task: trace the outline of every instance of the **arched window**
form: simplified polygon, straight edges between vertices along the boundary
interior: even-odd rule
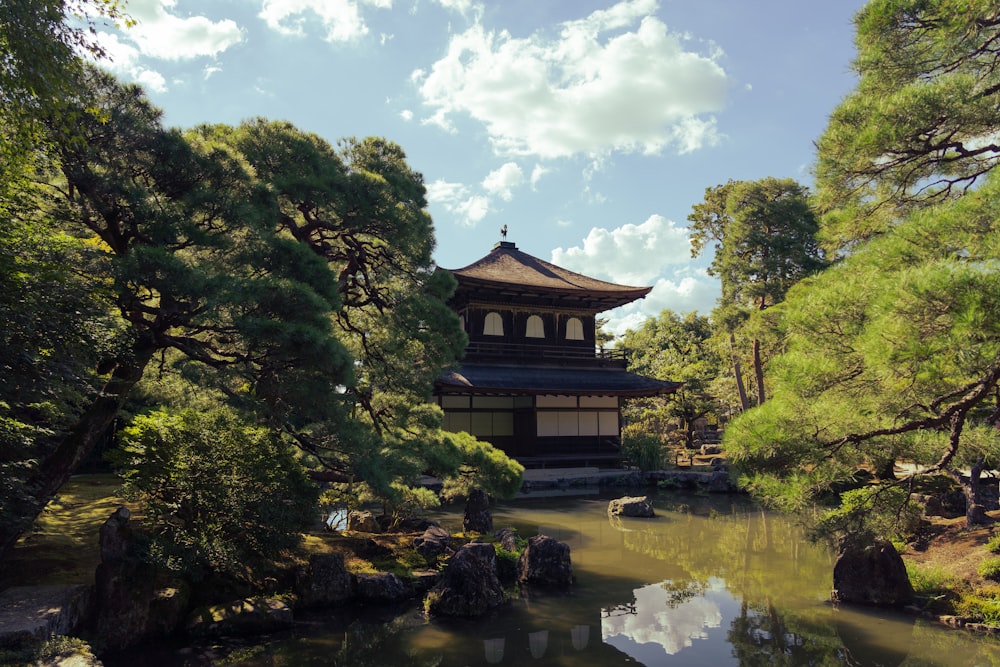
[[[499,313],[495,312],[491,312],[486,315],[483,334],[486,335],[500,336],[504,335],[503,326],[503,321]]]
[[[526,330],[526,337],[531,338],[544,338],[545,336],[543,319],[536,315],[530,315],[527,321]]]
[[[573,317],[575,318],[569,318],[566,323],[566,340],[584,340],[583,329],[582,323],[580,319]]]

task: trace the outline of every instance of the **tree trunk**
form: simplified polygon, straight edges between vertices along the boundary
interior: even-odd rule
[[[140,339],[133,346],[131,357],[120,361],[97,397],[66,436],[61,440],[54,451],[44,458],[26,485],[32,490],[29,504],[32,513],[14,524],[0,527],[0,559],[6,556],[22,533],[30,527],[37,516],[105,435],[117,416],[129,393],[142,376],[145,368],[158,348],[149,340]]]
[[[730,332],[730,347],[733,366],[736,385],[741,406],[741,410],[745,411],[749,409],[750,405],[749,401],[743,381],[741,366],[735,351],[735,337],[734,333]]]
[[[980,455],[970,469],[969,484],[962,483],[962,489],[966,499],[966,518],[968,526],[979,525],[985,525],[991,523],[991,518],[986,514],[984,506],[981,501],[980,486],[980,478],[985,465],[984,457]]]
[[[890,458],[883,462],[881,466],[877,467],[874,474],[876,479],[880,481],[892,481],[896,480],[895,467],[896,462],[894,458]]]
[[[752,344],[753,363],[757,389],[757,406],[762,405],[766,400],[764,384],[764,377],[763,368],[760,350],[760,340],[755,338]]]

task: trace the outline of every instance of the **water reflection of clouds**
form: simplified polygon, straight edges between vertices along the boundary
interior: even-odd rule
[[[671,593],[660,584],[652,584],[633,591],[635,602],[632,606],[602,610],[602,640],[631,655],[628,645],[632,642],[640,644],[658,644],[667,655],[673,655],[690,646],[695,639],[708,639],[708,628],[719,628],[724,617],[717,602],[701,594],[679,603],[672,600]],[[723,587],[723,582],[716,580],[709,583],[709,591]]]

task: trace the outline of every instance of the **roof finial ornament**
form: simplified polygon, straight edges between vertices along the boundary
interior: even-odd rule
[[[506,224],[504,224],[500,231],[501,233],[502,240],[505,241],[507,237],[508,229],[508,228]]]

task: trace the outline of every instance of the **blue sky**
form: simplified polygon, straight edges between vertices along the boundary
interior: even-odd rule
[[[437,237],[436,263],[445,268],[461,268],[489,252],[504,224],[519,249],[578,272],[623,284],[655,286],[644,300],[612,312],[611,331],[618,332],[664,310],[710,312],[719,293],[718,283],[704,272],[710,256],[691,260],[686,218],[707,188],[734,179],[789,177],[809,186],[815,145],[831,110],[855,85],[852,17],[863,0],[625,0],[620,2],[584,0],[128,0],[126,10],[137,22],[133,28],[102,34],[113,62],[104,64],[123,79],[141,83],[170,126],[186,128],[202,123],[236,123],[256,116],[287,120],[334,143],[341,137],[379,135],[401,144],[412,167],[424,175]]]

